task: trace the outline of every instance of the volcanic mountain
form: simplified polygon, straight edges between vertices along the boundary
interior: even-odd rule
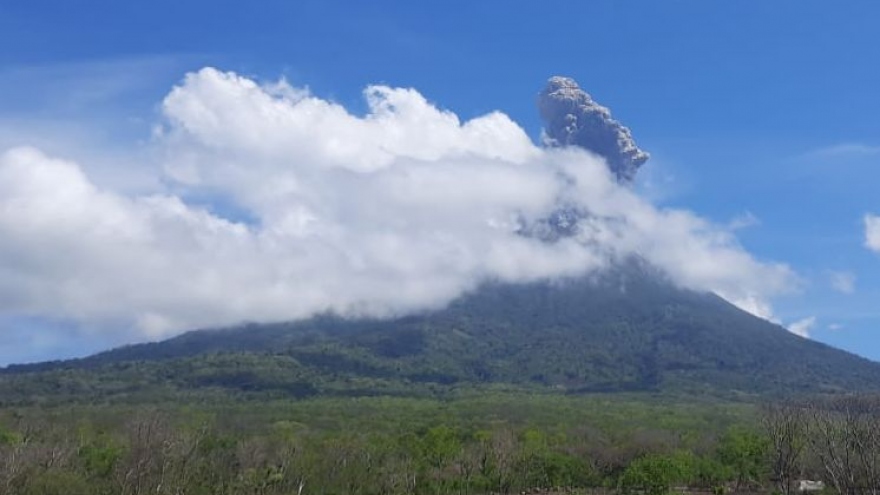
[[[295,322],[257,324],[193,331],[162,342],[128,346],[77,360],[8,367],[0,373],[0,401],[7,403],[77,400],[131,400],[233,393],[296,397],[315,395],[420,395],[452,392],[456,390],[507,387],[562,393],[647,392],[743,397],[772,394],[817,393],[880,390],[880,364],[793,334],[784,328],[743,311],[714,294],[683,289],[641,259],[631,257],[590,275],[522,284],[487,282],[442,309],[388,319],[346,319],[329,314]],[[545,139],[550,146],[581,146],[603,157],[621,184],[629,181],[649,156],[635,145],[629,132],[568,78],[552,78],[539,97],[539,108],[546,122]],[[579,222],[589,218],[589,212],[562,209],[537,228],[520,233],[549,242],[577,234]]]
[[[89,400],[162,394],[219,392],[301,397],[311,395],[421,395],[465,388],[508,386],[568,393],[617,392],[655,392],[740,397],[803,393],[825,393],[880,390],[880,364],[798,336],[781,327],[743,311],[712,294],[680,289],[640,262],[630,262],[596,276],[520,285],[489,283],[441,310],[387,320],[347,320],[327,315],[299,322],[242,326],[190,332],[162,342],[128,346],[78,360],[9,367],[0,376],[0,396],[7,402],[28,402],[35,398]]]

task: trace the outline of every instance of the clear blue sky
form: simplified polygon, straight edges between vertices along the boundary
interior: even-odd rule
[[[750,218],[735,234],[755,258],[788,263],[803,280],[798,292],[773,300],[775,317],[786,324],[812,317],[811,338],[880,360],[880,254],[865,248],[864,215],[880,212],[880,29],[880,2],[864,0],[837,2],[798,0],[711,2],[703,0],[600,0],[587,2],[489,1],[364,2],[316,1],[139,1],[0,0],[0,147],[34,143],[50,152],[86,161],[99,147],[106,156],[141,148],[157,118],[159,102],[186,72],[210,65],[268,82],[281,77],[356,111],[365,110],[361,89],[374,83],[417,88],[427,99],[468,119],[497,109],[507,114],[537,140],[540,129],[534,98],[549,75],[570,75],[632,130],[637,142],[654,156],[642,172],[638,188],[658,205],[688,209],[719,224]],[[64,324],[9,312],[1,317],[13,342],[0,352],[0,363],[72,355],[117,343],[112,338],[52,337],[45,328]]]

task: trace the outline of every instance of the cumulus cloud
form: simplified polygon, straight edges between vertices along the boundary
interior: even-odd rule
[[[808,317],[797,321],[793,323],[788,326],[789,331],[795,334],[805,338],[810,338],[810,332],[816,324],[816,317]]]
[[[96,186],[80,165],[31,148],[13,148],[0,156],[0,312],[11,315],[39,316],[75,322],[93,329],[131,329],[131,340],[159,338],[194,327],[294,319],[328,311],[349,315],[386,316],[439,307],[487,280],[518,282],[586,274],[606,267],[614,260],[636,255],[659,267],[684,287],[713,291],[758,314],[769,312],[767,299],[791,288],[796,279],[787,266],[757,261],[739,246],[730,230],[682,210],[658,209],[615,181],[601,158],[580,150],[536,147],[521,128],[500,112],[461,122],[455,114],[437,108],[415,90],[374,86],[364,90],[369,109],[363,117],[284,82],[264,85],[238,75],[207,68],[189,75],[165,97],[154,140],[166,189],[147,195],[127,194]],[[576,232],[550,241],[525,233],[564,208],[585,212]],[[226,210],[242,212],[235,216],[217,213]]]
[[[851,294],[855,292],[856,280],[855,274],[843,271],[832,271],[828,273],[831,286],[834,290],[844,294]]]
[[[865,232],[865,246],[869,249],[876,252],[880,252],[880,216],[870,214],[866,214],[864,218]]]

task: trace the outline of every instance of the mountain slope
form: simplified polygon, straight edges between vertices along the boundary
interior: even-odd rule
[[[80,360],[9,367],[0,377],[0,393],[10,394],[13,381],[19,389],[31,379],[45,386],[64,377],[65,383],[85,383],[80,393],[110,395],[156,389],[199,390],[204,388],[297,395],[328,394],[418,394],[430,387],[465,387],[498,384],[546,388],[573,393],[635,391],[745,395],[877,390],[880,386],[880,364],[794,335],[778,326],[739,310],[715,295],[678,289],[656,274],[634,264],[599,277],[522,285],[488,284],[439,311],[389,320],[345,320],[328,315],[300,322],[244,326],[226,329],[194,331],[163,342],[124,347]]]

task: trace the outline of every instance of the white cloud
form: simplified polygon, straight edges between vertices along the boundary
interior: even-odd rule
[[[865,245],[867,248],[876,252],[880,252],[880,216],[870,214],[866,214],[864,218],[865,232]]]
[[[191,63],[194,57],[183,55],[148,55],[96,60],[85,60],[27,65],[5,65],[0,68],[0,90],[4,96],[4,117],[17,114],[21,116],[36,114],[43,115],[76,115],[86,118],[93,118],[95,113],[115,107],[106,104],[110,102],[128,102],[126,109],[130,111],[133,103],[142,103],[145,96],[153,95],[155,81],[174,81],[179,75],[182,68]]]
[[[833,323],[828,325],[828,329],[834,331],[842,330],[845,326],[839,323]]]
[[[810,332],[816,323],[816,317],[808,317],[797,321],[793,323],[788,326],[789,331],[795,334],[805,338],[810,338]]]
[[[9,149],[0,160],[0,313],[71,320],[99,331],[130,328],[132,340],[158,338],[193,327],[300,318],[330,309],[348,315],[388,315],[440,306],[485,280],[524,281],[581,274],[607,266],[609,259],[639,254],[685,287],[714,291],[761,316],[769,316],[768,298],[791,289],[797,280],[786,266],[757,261],[738,245],[730,230],[683,210],[658,209],[613,181],[598,158],[576,150],[547,150],[536,147],[521,128],[500,112],[465,121],[430,104],[415,90],[374,86],[365,90],[370,112],[360,118],[341,107],[279,82],[267,87],[231,73],[207,69],[189,75],[163,102],[164,122],[157,129],[154,142],[166,188],[154,194],[139,195],[97,186],[79,164],[53,158],[34,148]],[[580,235],[549,244],[520,234],[522,227],[546,217],[562,204],[591,212]],[[250,222],[230,221],[187,198],[207,198],[245,212]]]
[[[843,271],[832,271],[828,273],[829,279],[832,288],[837,291],[844,294],[853,294],[855,291],[856,281],[856,277],[854,273]]]
[[[871,156],[880,154],[880,146],[873,146],[860,143],[844,143],[811,151],[804,157],[809,158],[839,158],[858,157]]]
[[[732,231],[740,230],[760,225],[760,219],[752,213],[748,211],[733,218],[728,224],[727,228]]]

